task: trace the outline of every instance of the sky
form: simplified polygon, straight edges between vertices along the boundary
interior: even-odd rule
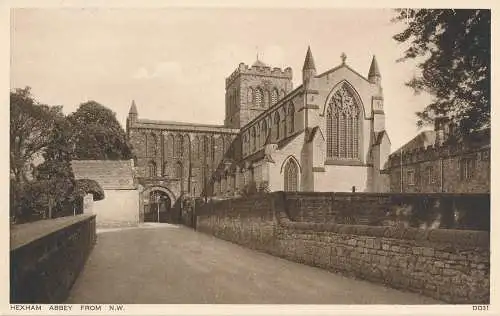
[[[421,110],[431,99],[426,95],[417,95],[404,84],[416,73],[415,62],[396,63],[406,48],[391,38],[405,26],[390,22],[395,13],[388,9],[350,9],[330,8],[308,9],[286,8],[172,8],[141,9],[123,8],[64,9],[60,8],[16,9],[11,10],[11,89],[31,86],[33,95],[39,102],[51,105],[62,105],[66,114],[73,112],[82,102],[94,100],[112,109],[123,126],[132,100],[136,102],[140,118],[223,125],[225,80],[241,62],[252,65],[258,55],[260,60],[273,67],[292,67],[294,88],[301,84],[301,71],[307,48],[311,47],[318,74],[340,64],[343,51],[347,56],[346,63],[361,74],[367,76],[372,56],[376,55],[382,78],[387,129],[394,151],[418,133],[415,112]]]

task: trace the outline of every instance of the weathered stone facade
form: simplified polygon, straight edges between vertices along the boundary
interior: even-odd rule
[[[328,216],[334,203],[323,203],[325,199],[330,201],[332,196],[319,193],[299,206],[291,209],[288,203],[296,197],[291,193],[276,192],[271,194],[255,196],[251,198],[229,200],[205,204],[197,213],[196,230],[254,249],[262,251],[294,261],[389,285],[393,287],[424,294],[446,302],[458,304],[489,304],[490,244],[490,235],[488,231],[480,231],[449,229],[421,229],[412,227],[355,225],[335,223],[334,217]],[[350,204],[362,206],[367,201],[373,202],[375,195],[366,197],[362,193],[346,194],[345,198],[352,197]],[[457,195],[457,199],[469,199],[474,197]],[[298,193],[298,195],[310,195],[310,193]]]
[[[435,134],[442,134],[440,130],[423,132],[390,156],[387,172],[390,178],[390,192],[448,192],[473,193],[490,192],[490,130],[485,130],[475,133],[460,141],[451,141],[447,142]]]
[[[137,175],[147,191],[154,187],[168,195],[173,204],[180,195],[230,197],[237,196],[251,185],[271,191],[348,191],[375,192],[388,191],[388,177],[380,172],[386,164],[390,150],[390,142],[385,129],[381,75],[374,57],[367,78],[348,67],[342,55],[342,64],[317,76],[312,54],[309,48],[302,72],[303,84],[293,90],[291,69],[271,68],[258,60],[250,67],[242,63],[226,80],[226,113],[224,126],[193,124],[139,119],[136,104],[132,104],[127,122],[127,134],[135,152]]]

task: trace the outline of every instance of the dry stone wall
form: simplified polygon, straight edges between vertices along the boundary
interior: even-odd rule
[[[210,203],[202,207],[197,214],[197,229],[223,239],[293,261],[368,280],[404,290],[420,293],[446,302],[458,304],[489,304],[490,238],[488,231],[449,229],[423,229],[399,226],[380,226],[341,224],[334,222],[334,215],[329,222],[314,219],[313,212],[306,216],[296,215],[301,212],[295,208],[288,209],[289,201],[296,201],[300,193],[291,194],[279,192],[244,199],[236,199]],[[319,218],[329,214],[320,205],[327,205],[327,198],[318,196],[318,203],[301,203],[301,209],[314,204]],[[363,199],[350,199],[354,209]]]

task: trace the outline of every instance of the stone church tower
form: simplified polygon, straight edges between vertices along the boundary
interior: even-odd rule
[[[226,117],[225,115],[224,126],[231,128],[241,128],[260,114],[264,112],[275,104],[292,90],[292,69],[289,67],[283,70],[276,67],[272,68],[261,61],[257,58],[254,64],[250,67],[244,63],[240,63],[237,69],[226,79],[225,108]]]

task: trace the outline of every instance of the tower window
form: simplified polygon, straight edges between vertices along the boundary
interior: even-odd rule
[[[254,105],[258,107],[262,107],[263,105],[264,98],[262,89],[261,88],[257,88],[255,91],[254,101]]]

